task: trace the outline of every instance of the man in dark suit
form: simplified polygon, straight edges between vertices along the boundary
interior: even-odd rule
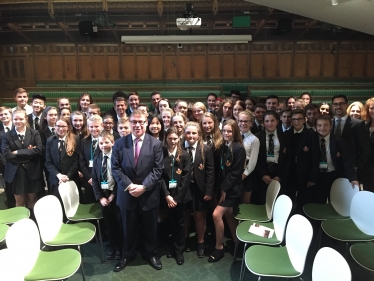
[[[105,112],[104,116],[107,115],[111,115],[113,117],[113,121],[116,122],[118,121],[117,113],[115,107],[115,101],[117,97],[121,97],[125,99],[125,100],[127,99],[127,95],[125,93],[121,92],[117,92],[115,93],[114,93],[112,98],[113,100],[114,105],[113,108],[112,108],[106,112]]]
[[[130,122],[132,133],[124,137],[117,140],[114,145],[112,153],[112,173],[118,185],[117,204],[121,210],[124,235],[124,242],[122,259],[115,265],[114,270],[116,272],[123,270],[129,262],[135,259],[136,253],[138,218],[141,217],[144,229],[144,244],[146,252],[145,254],[153,268],[159,270],[163,268],[160,259],[156,256],[157,240],[157,224],[160,195],[159,182],[164,168],[163,161],[163,156],[162,143],[158,140],[146,134],[147,118],[141,111],[134,110],[130,117]]]
[[[263,121],[263,115],[266,111],[266,107],[265,104],[263,104],[259,103],[254,106],[253,111],[255,119],[251,128],[251,132],[254,134],[264,130]]]
[[[41,94],[36,94],[32,96],[32,106],[33,110],[31,114],[28,114],[28,122],[31,128],[39,131],[39,130],[41,126],[41,119],[42,113],[46,106],[45,104],[46,100],[45,96]]]
[[[369,162],[370,152],[370,138],[365,129],[365,125],[364,121],[351,117],[347,115],[348,100],[345,95],[337,95],[332,98],[332,103],[335,114],[333,121],[331,133],[344,139],[347,144],[357,172],[358,179],[363,185],[370,184],[370,177],[364,177],[367,173],[366,167]]]

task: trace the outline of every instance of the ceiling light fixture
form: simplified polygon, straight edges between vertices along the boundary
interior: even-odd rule
[[[339,4],[338,1],[339,0],[332,0],[332,5],[334,6]]]

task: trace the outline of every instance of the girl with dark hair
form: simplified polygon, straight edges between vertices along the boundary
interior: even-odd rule
[[[251,97],[247,97],[245,100],[245,106],[247,110],[253,111],[253,107],[257,104],[256,103],[255,99]]]
[[[296,108],[295,107],[296,98],[291,96],[292,97],[288,97],[286,101],[286,107],[288,107],[292,109],[292,110]]]
[[[238,117],[240,112],[244,111],[246,109],[245,104],[243,101],[239,100],[237,101],[236,101],[233,107],[233,116],[236,121],[238,121]]]
[[[87,127],[87,120],[86,115],[79,111],[75,111],[71,113],[70,117],[70,121],[72,125],[72,133],[78,136],[82,139],[87,137],[89,134]]]
[[[165,133],[163,121],[159,115],[155,115],[148,118],[148,125],[146,130],[146,134],[147,133],[155,138],[156,138],[162,142],[164,141],[164,131]]]
[[[87,116],[88,110],[88,106],[91,104],[93,104],[93,100],[90,94],[88,93],[84,93],[79,96],[77,104],[77,111],[81,111],[83,113]]]
[[[56,107],[47,106],[45,110],[44,108],[42,115],[41,116],[42,121],[40,131],[43,146],[45,149],[46,141],[47,139],[55,134],[55,126],[57,119],[58,111]]]

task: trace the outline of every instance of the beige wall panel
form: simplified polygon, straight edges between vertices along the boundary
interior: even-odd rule
[[[294,76],[297,77],[304,77],[306,76],[307,62],[307,54],[295,54],[294,59]]]
[[[338,70],[338,76],[341,77],[350,77],[350,73],[352,62],[352,57],[351,53],[342,53],[339,55]]]
[[[369,77],[374,77],[374,53],[370,53],[372,54],[368,54],[367,65],[367,72],[366,76]]]
[[[135,57],[133,56],[123,56],[122,59],[122,63],[124,78],[126,80],[134,80],[135,78]]]
[[[62,57],[60,56],[50,56],[50,71],[51,79],[54,80],[62,80],[63,78],[63,74]]]
[[[79,58],[80,76],[81,80],[92,80],[92,63],[91,56],[82,56],[82,55],[77,58]]]
[[[312,77],[316,77],[320,76],[321,60],[321,54],[315,53],[311,53],[309,59],[309,76]]]
[[[94,70],[94,79],[97,80],[105,80],[107,79],[106,74],[107,70],[107,66],[106,57],[101,55],[96,55],[92,57]]]
[[[180,55],[178,59],[179,77],[181,79],[190,79],[192,78],[191,73],[191,56],[189,55]]]
[[[364,77],[365,58],[365,54],[357,53],[358,54],[354,54],[352,65],[352,76],[355,77]]]
[[[173,79],[177,79],[177,69],[176,56],[165,56],[164,59],[164,67],[165,79],[171,80]]]
[[[157,80],[161,80],[163,76],[163,69],[162,56],[156,55],[158,56],[150,56],[149,59],[150,65],[149,63],[150,71],[150,79]]]
[[[221,68],[221,58],[219,54],[216,54],[212,55],[208,55],[208,78],[211,79],[217,79],[221,78],[220,70]]]
[[[138,55],[136,58],[136,64],[137,68],[136,73],[137,74],[136,78],[140,80],[147,80],[149,79],[148,70],[148,65],[149,61],[148,60],[148,56],[144,56]]]
[[[236,69],[236,78],[248,78],[249,61],[248,56],[247,54],[237,54],[236,57],[236,63],[235,61]]]
[[[108,79],[111,80],[116,80],[120,79],[120,70],[119,57],[117,56],[107,56],[108,68]]]
[[[291,76],[292,58],[292,54],[280,54],[279,57],[279,76],[282,77],[289,77]]]
[[[35,56],[36,60],[36,68],[37,76],[36,76],[38,80],[49,80],[50,78],[49,60],[48,56]]]
[[[204,55],[194,55],[193,58],[193,78],[196,79],[206,79],[206,56]]]
[[[277,70],[278,54],[271,53],[267,53],[265,57],[265,69],[266,77],[276,77],[277,75]]]
[[[231,79],[235,78],[234,75],[234,66],[235,58],[233,54],[226,54],[224,55],[223,56],[223,78]]]
[[[333,77],[334,75],[335,57],[334,55],[329,53],[325,53],[323,56],[323,67],[322,71],[323,73],[323,77]]]
[[[77,63],[76,56],[64,56],[65,64],[65,79],[68,80],[76,80],[77,78]]]
[[[251,68],[252,76],[253,77],[263,77],[264,59],[263,54],[259,53],[255,53],[257,54],[252,54]]]

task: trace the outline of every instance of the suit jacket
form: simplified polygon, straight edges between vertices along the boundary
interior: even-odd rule
[[[259,132],[264,131],[262,130],[257,126],[256,122],[253,122],[253,124],[250,130],[251,130],[252,133],[255,134]]]
[[[2,174],[4,173],[6,161],[3,155],[0,153],[0,173]]]
[[[370,161],[373,166],[374,164],[374,138],[372,137],[370,137],[370,146],[371,149],[370,154]],[[366,123],[366,126],[365,124],[367,134],[369,134],[369,136],[371,135],[370,134],[369,130],[371,126],[371,121],[370,121]]]
[[[120,138],[120,134],[115,130],[114,129],[113,127],[113,132],[114,140],[116,140]],[[116,126],[115,126],[116,128],[118,127]]]
[[[336,136],[330,133],[330,155],[338,177],[347,178],[350,182],[356,180],[357,180],[357,175],[354,169],[354,164],[352,156],[350,152],[351,149],[348,147],[346,141],[342,138]]]
[[[170,162],[170,158],[168,154],[168,151],[165,147],[163,152],[164,162],[164,169],[162,175],[162,179],[164,183],[162,186],[163,192],[165,197],[169,195],[173,197],[173,199],[179,203],[182,203],[187,193],[191,179],[190,166],[190,159],[189,154],[184,150],[181,156],[180,162],[174,161],[173,175],[173,179],[177,182],[177,187],[173,189],[169,189],[169,182],[172,178],[171,173],[172,168],[171,167],[172,163]]]
[[[214,168],[214,161],[213,152],[210,146],[204,144],[204,159],[202,158],[200,145],[197,146],[193,168],[193,173],[195,182],[203,194],[210,196],[213,196],[214,192],[215,173]]]
[[[139,203],[139,206],[143,211],[151,210],[159,206],[160,199],[159,182],[164,168],[163,157],[162,143],[158,140],[146,134],[145,134],[138,160],[137,167],[134,163],[134,149],[133,145],[132,134],[126,136],[117,140],[114,145],[112,151],[112,174],[118,185],[117,205],[122,209],[129,210],[134,210]],[[138,197],[133,197],[129,192],[124,190],[132,183],[137,184],[144,185],[148,190]]]
[[[81,171],[86,182],[90,180],[92,175],[92,168],[89,167],[89,161],[92,160],[100,154],[100,150],[98,142],[97,141],[97,146],[95,152],[92,151],[93,155],[91,160],[92,139],[91,135],[88,137],[81,140],[79,155],[79,171]]]
[[[243,187],[242,176],[246,158],[246,153],[243,145],[237,142],[233,142],[231,147],[226,154],[226,156],[224,159],[223,151],[226,147],[226,145],[221,146],[220,151],[220,163],[222,163],[220,170],[220,189],[226,193],[226,197],[240,197],[243,191]]]
[[[67,175],[69,179],[74,181],[78,178],[79,158],[79,149],[80,144],[78,136],[74,136],[76,143],[76,147],[74,152],[70,155],[63,148],[61,159],[59,157],[59,153],[58,144],[59,140],[57,136],[54,136],[47,139],[46,148],[46,159],[45,166],[49,173],[49,180],[50,184],[57,185],[59,181],[56,175],[60,173],[66,175]]]
[[[20,165],[24,164],[27,169],[27,173],[30,180],[37,180],[43,178],[43,174],[42,169],[43,169],[42,160],[43,148],[40,135],[38,131],[32,129],[26,128],[24,142],[24,144],[22,144],[14,128],[12,130],[4,134],[2,140],[2,151],[4,156],[6,160],[4,178],[5,182],[12,182],[17,170]],[[17,154],[13,154],[11,153],[17,149]],[[32,146],[32,149],[27,147]]]
[[[4,125],[2,130],[0,130],[0,149],[1,151],[2,139],[3,135],[6,133],[5,130]],[[12,127],[11,130],[13,130],[14,129],[14,125],[12,123]],[[1,125],[3,125],[2,123]]]
[[[299,138],[297,143],[295,143],[295,139],[297,134],[294,134],[294,129],[292,128],[284,132],[289,140],[291,149],[290,150],[290,165],[292,171],[289,175],[290,182],[294,182],[301,185],[306,185],[307,182],[316,182],[318,176],[319,168],[319,163],[320,151],[318,134],[312,129],[307,129],[304,127],[302,132],[298,136]],[[295,164],[295,159],[297,156],[297,161]]]
[[[93,165],[91,177],[92,177],[92,186],[93,190],[96,200],[100,200],[102,198],[106,196],[101,188],[101,173],[103,157],[103,153],[100,151],[93,161]],[[113,189],[112,193],[116,198],[117,194],[117,183],[116,183]]]
[[[360,170],[365,169],[365,165],[368,163],[370,155],[370,143],[369,136],[365,129],[365,125],[364,121],[348,116],[346,120],[345,124],[343,128],[341,137],[345,140],[349,148],[349,152],[351,153],[355,166]],[[335,127],[335,123],[333,118],[332,122],[333,124],[331,131],[334,135]]]
[[[279,140],[280,145],[277,170],[276,171],[276,176],[282,180],[286,180],[287,176],[288,176],[290,159],[289,160],[290,149],[289,142],[286,135],[281,132],[282,131],[277,131],[277,136]],[[263,176],[269,174],[267,161],[266,142],[266,131],[264,130],[257,133],[256,135],[260,141],[260,145],[257,163],[256,166],[255,171],[260,180]]]

